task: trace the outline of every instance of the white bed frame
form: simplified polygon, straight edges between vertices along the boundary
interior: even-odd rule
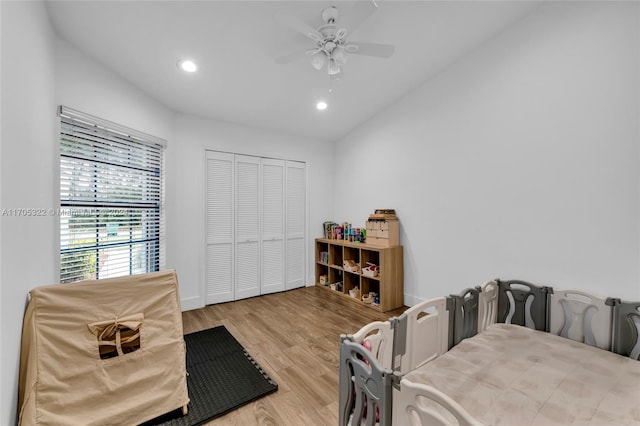
[[[429,299],[412,307],[399,317],[368,324],[355,334],[341,336],[340,395],[339,424],[376,425],[447,425],[454,424],[476,426],[481,425],[462,406],[440,391],[430,386],[409,381],[402,377],[407,373],[439,357],[450,349],[454,315],[451,311],[455,304],[447,302],[456,296]],[[550,287],[537,286],[521,281],[508,281],[492,280],[477,288],[478,296],[477,310],[471,314],[477,316],[477,333],[499,321],[499,296],[502,291],[502,300],[508,300],[511,305],[500,307],[507,320],[522,318],[524,323],[518,324],[535,328],[544,323],[548,332],[606,350],[619,348],[613,352],[638,359],[640,355],[640,303],[623,303],[619,299],[603,298],[576,290],[554,290]],[[534,296],[547,298],[543,306],[537,306],[539,313],[515,312],[523,307],[530,309]],[[504,294],[510,292],[516,283],[521,304]],[[365,339],[371,343],[371,352],[364,348]],[[441,408],[451,415],[444,418]]]

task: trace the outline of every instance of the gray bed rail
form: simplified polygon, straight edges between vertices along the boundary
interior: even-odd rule
[[[618,354],[629,357],[636,360],[640,360],[640,302],[623,302],[619,299],[608,298],[607,303],[613,306],[613,315],[611,351]]]
[[[458,295],[450,295],[453,305],[451,311],[453,319],[449,324],[450,334],[451,336],[449,348],[456,345],[466,338],[472,337],[477,334],[478,324],[478,312],[480,287],[468,288],[464,290]]]
[[[360,344],[352,340],[352,336],[346,335],[341,335],[339,378],[340,378],[339,393],[339,426],[354,425],[364,425],[368,426],[379,425],[391,425],[392,413],[393,391],[392,387],[394,383],[399,383],[400,375],[382,367],[372,354]]]
[[[520,280],[510,280],[504,281],[496,279],[499,285],[497,322],[519,325],[541,331],[548,331],[548,295],[553,291],[551,287],[543,286],[539,286]]]

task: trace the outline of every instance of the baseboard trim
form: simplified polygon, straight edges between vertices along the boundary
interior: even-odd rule
[[[206,305],[200,296],[195,296],[193,297],[181,298],[181,309],[183,312],[186,311],[202,308]]]
[[[411,307],[417,304],[426,300],[415,296],[404,293],[404,304],[407,306]]]

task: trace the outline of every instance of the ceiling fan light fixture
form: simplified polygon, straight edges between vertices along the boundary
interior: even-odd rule
[[[331,75],[335,75],[340,73],[340,67],[333,58],[330,58],[328,65],[328,74]]]
[[[177,64],[179,69],[180,69],[188,73],[193,73],[197,71],[198,70],[198,66],[192,60],[188,59],[182,59],[184,60],[179,60]]]
[[[332,52],[332,57],[337,65],[340,66],[346,64],[348,58],[345,51],[344,47],[340,46],[339,46]]]
[[[316,104],[316,108],[321,111],[325,110],[327,107],[328,106],[326,102],[322,101],[320,101]]]
[[[320,70],[326,65],[327,61],[326,55],[323,51],[319,51],[312,56],[311,60],[311,64],[315,69]]]

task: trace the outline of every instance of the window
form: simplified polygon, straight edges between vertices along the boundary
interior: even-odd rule
[[[98,279],[156,271],[163,268],[163,151],[165,144],[163,140],[60,106],[61,129],[60,136],[60,282],[69,282],[85,279]]]

